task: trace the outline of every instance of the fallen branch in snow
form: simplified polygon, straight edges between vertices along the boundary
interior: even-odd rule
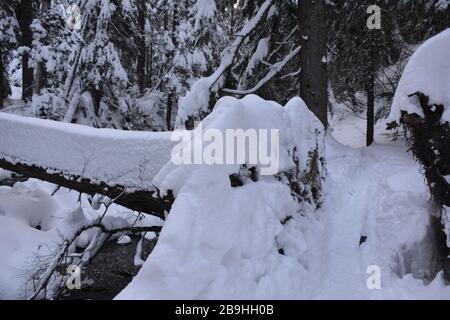
[[[55,173],[49,173],[47,169],[33,165],[29,165],[18,162],[14,163],[0,158],[0,168],[15,172],[25,176],[38,179],[52,183],[66,188],[75,190],[93,196],[97,194],[105,195],[112,199],[116,199],[116,203],[133,210],[156,216],[165,220],[165,213],[170,211],[170,208],[173,201],[173,197],[170,193],[168,197],[160,198],[156,190],[139,190],[131,192],[126,192],[128,186],[115,185],[110,187],[106,182],[94,183],[88,179],[81,178],[77,176],[68,175],[63,172]]]
[[[270,66],[269,72],[267,73],[265,77],[258,82],[256,86],[250,89],[246,90],[223,89],[223,91],[228,93],[241,95],[245,95],[254,93],[259,90],[262,86],[268,82],[283,69],[286,64],[301,51],[301,46],[299,46],[288,55],[281,61]]]
[[[48,266],[40,278],[36,289],[32,295],[27,300],[33,300],[39,297],[39,295],[42,291],[46,289],[52,276],[57,268],[62,262],[67,253],[67,251],[77,238],[84,232],[91,229],[98,228],[103,234],[107,236],[104,240],[105,240],[116,233],[127,232],[136,234],[140,233],[151,232],[160,232],[162,228],[158,226],[144,227],[125,227],[113,229],[108,229],[104,224],[100,223],[94,223],[90,225],[84,226],[77,231],[72,238],[64,240],[59,251],[53,258]],[[88,251],[88,247],[85,251]]]

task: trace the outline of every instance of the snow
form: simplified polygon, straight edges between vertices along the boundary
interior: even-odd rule
[[[255,16],[246,23],[237,35],[233,43],[224,50],[221,55],[221,59],[219,67],[210,76],[198,79],[184,96],[179,99],[175,128],[184,128],[184,122],[189,119],[190,116],[194,116],[200,112],[208,110],[209,96],[210,91],[219,81],[222,77],[225,71],[232,65],[238,50],[244,41],[255,28],[272,6],[274,0],[266,0],[260,7]]]
[[[443,299],[450,299],[450,287],[446,286],[441,272],[433,279],[433,264],[438,258],[432,239],[433,235],[432,220],[438,214],[429,201],[428,192],[418,164],[408,155],[404,141],[392,142],[378,136],[378,143],[369,148],[355,149],[341,144],[328,134],[325,141],[328,176],[324,184],[324,201],[320,209],[313,211],[294,201],[287,186],[272,177],[264,177],[255,183],[249,182],[238,188],[231,188],[225,166],[199,166],[191,168],[167,166],[162,170],[155,183],[176,190],[177,197],[154,249],[138,275],[115,299]],[[227,109],[233,121],[247,121],[247,117],[232,118],[231,107],[252,109],[251,105],[257,105],[260,110],[255,122],[267,117],[277,124],[277,117],[270,115],[268,106],[254,97],[239,100],[227,98],[219,102],[210,117],[205,118],[206,126],[220,124],[222,118],[227,125]],[[308,119],[294,112],[301,104],[295,101],[282,112],[289,114],[280,133],[281,137],[294,128],[305,128]],[[381,290],[370,290],[367,285],[370,266],[377,266],[381,273]],[[364,133],[353,135],[353,141],[347,136],[347,142],[355,146],[365,140]],[[281,142],[280,155],[289,147]],[[367,236],[366,242],[359,244],[361,236]],[[294,134],[291,140],[298,144],[298,136]],[[177,171],[177,177],[170,175]]]
[[[249,75],[253,74],[253,71],[257,64],[263,61],[267,56],[269,52],[269,38],[267,37],[268,38],[263,38],[259,41],[256,49],[249,61],[246,69],[246,73]]]
[[[131,243],[131,238],[127,235],[123,235],[117,240],[117,244],[124,245]]]
[[[9,161],[35,165],[48,168],[49,172],[61,172],[72,175],[81,176],[96,182],[101,181],[106,182],[110,185],[121,185],[136,189],[152,189],[151,181],[156,174],[170,159],[170,152],[173,144],[170,140],[170,133],[136,132],[107,129],[96,129],[84,126],[30,118],[21,117],[0,112],[0,157]]]
[[[52,184],[33,179],[23,182],[18,182],[12,187],[0,186],[0,299],[26,299],[32,292],[32,284],[28,281],[35,270],[38,261],[44,262],[47,256],[57,251],[57,246],[62,242],[62,238],[67,239],[78,227],[95,221],[105,210],[104,206],[100,206],[97,211],[92,209],[84,194],[81,198],[81,206],[78,202],[79,193],[61,187],[55,194],[57,186]],[[104,223],[110,227],[130,226],[135,223],[139,226],[160,226],[163,222],[155,217],[143,216],[137,221],[135,212],[113,204],[109,208],[108,213],[104,219]],[[74,253],[75,247],[86,248],[94,236],[98,236],[96,230],[92,229],[83,233],[69,250]]]
[[[411,57],[404,71],[397,88],[388,122],[396,121],[399,124],[402,110],[411,114],[415,113],[423,117],[423,112],[415,96],[408,97],[417,92],[421,92],[430,98],[429,105],[444,105],[444,113],[441,119],[441,123],[450,122],[450,61],[449,57],[450,47],[450,29],[448,29],[424,42]]]

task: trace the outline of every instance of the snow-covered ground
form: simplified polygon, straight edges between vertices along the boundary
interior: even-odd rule
[[[156,248],[136,278],[117,298],[122,299],[215,299],[219,298],[274,299],[450,299],[450,287],[446,285],[441,271],[434,277],[439,258],[433,222],[439,211],[429,202],[429,194],[418,164],[409,156],[404,140],[393,142],[388,139],[383,124],[377,126],[377,143],[369,148],[351,148],[365,146],[364,120],[351,115],[336,123],[325,140],[328,176],[324,188],[324,202],[319,210],[292,214],[293,205],[288,191],[272,180],[260,181],[228,192],[229,184],[211,172],[189,182],[182,188]],[[293,218],[283,225],[279,220],[288,212]],[[376,286],[380,274],[380,289]]]
[[[438,252],[434,242],[432,218],[438,212],[429,201],[429,194],[418,164],[409,156],[404,140],[390,141],[385,134],[383,123],[377,126],[376,143],[368,148],[363,148],[365,140],[363,119],[349,115],[334,123],[325,140],[327,178],[324,184],[323,203],[317,211],[306,209],[297,213],[298,204],[290,197],[290,190],[274,178],[267,177],[256,183],[249,183],[240,188],[230,188],[227,174],[218,176],[214,170],[197,171],[198,179],[188,179],[178,192],[178,197],[155,249],[136,278],[117,298],[122,299],[168,298],[207,299],[223,298],[322,299],[450,299],[450,286],[446,286],[441,272],[433,279]],[[64,229],[62,222],[77,206],[78,193],[62,189],[52,196],[56,186],[32,179],[24,183],[17,183],[13,188],[0,186],[0,298],[23,298],[27,296],[25,283],[36,261],[36,251],[46,255],[60,239],[59,229]],[[381,274],[381,289],[368,289],[367,279],[374,279],[374,271]],[[113,208],[113,215],[131,214],[119,206]],[[84,197],[82,203],[83,210],[96,215]],[[8,178],[9,173],[2,171],[0,176]],[[158,224],[154,220],[145,224]],[[360,245],[361,236],[366,240]]]
[[[80,193],[63,188],[57,190],[55,185],[30,178],[27,182],[18,182],[12,187],[0,186],[0,300],[7,299],[25,299],[33,293],[33,284],[30,276],[37,270],[38,266],[49,262],[49,254],[55,254],[57,246],[61,244],[63,235],[75,228],[74,224],[81,223],[83,219],[89,221],[96,218],[104,212],[104,206],[94,211],[84,194],[81,198],[81,203],[77,202]],[[161,225],[162,221],[155,217],[149,216],[143,216],[138,220],[135,212],[113,204],[108,211],[109,223],[126,223],[130,225],[134,223],[138,226],[144,226]],[[82,235],[75,244],[78,248],[85,248],[94,234],[89,232]],[[7,172],[0,172],[0,177],[8,177]]]

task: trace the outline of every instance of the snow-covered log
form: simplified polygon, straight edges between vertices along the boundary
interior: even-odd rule
[[[0,112],[0,167],[26,176],[43,180],[88,194],[102,194],[114,199],[117,203],[134,210],[163,217],[165,212],[170,209],[170,197],[163,199],[157,196],[158,192],[151,182],[156,174],[170,159],[170,155],[173,144],[170,139],[170,133],[138,132],[91,128],[84,126],[38,119],[21,117]]]

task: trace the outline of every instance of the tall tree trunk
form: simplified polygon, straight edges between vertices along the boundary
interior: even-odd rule
[[[3,101],[10,93],[10,85],[8,79],[6,75],[6,69],[3,62],[3,58],[4,57],[0,56],[0,109],[3,109],[4,106]]]
[[[33,1],[28,0],[26,1],[20,1],[17,8],[16,15],[18,18],[19,25],[21,33],[20,44],[22,46],[31,49],[32,45],[32,31],[30,27],[33,19]],[[22,98],[25,102],[31,100],[33,92],[33,69],[29,67],[29,51],[27,50],[22,53]]]
[[[374,115],[375,93],[375,70],[374,61],[370,62],[370,67],[367,86],[367,123],[366,142],[367,147],[373,144],[374,138],[374,121],[375,123]],[[372,59],[373,60],[373,56]]]
[[[327,56],[326,43],[327,39],[326,20],[326,5],[325,0],[304,0],[299,1],[298,12],[298,21],[302,48],[300,54],[300,64],[301,68],[300,79],[300,95],[310,109],[327,128],[328,123],[327,119],[328,99],[327,70],[326,58]]]
[[[146,74],[146,54],[145,31],[145,15],[146,9],[145,0],[138,0],[138,17],[139,33],[140,33],[138,41],[138,49],[137,66],[138,86],[139,84],[140,93],[143,94],[146,87],[147,87]]]
[[[46,86],[47,78],[47,74],[44,62],[41,62],[43,61],[37,63],[35,73],[35,93],[40,96],[42,89]],[[51,0],[42,0],[41,3],[41,12],[43,12],[50,8],[51,4]]]

